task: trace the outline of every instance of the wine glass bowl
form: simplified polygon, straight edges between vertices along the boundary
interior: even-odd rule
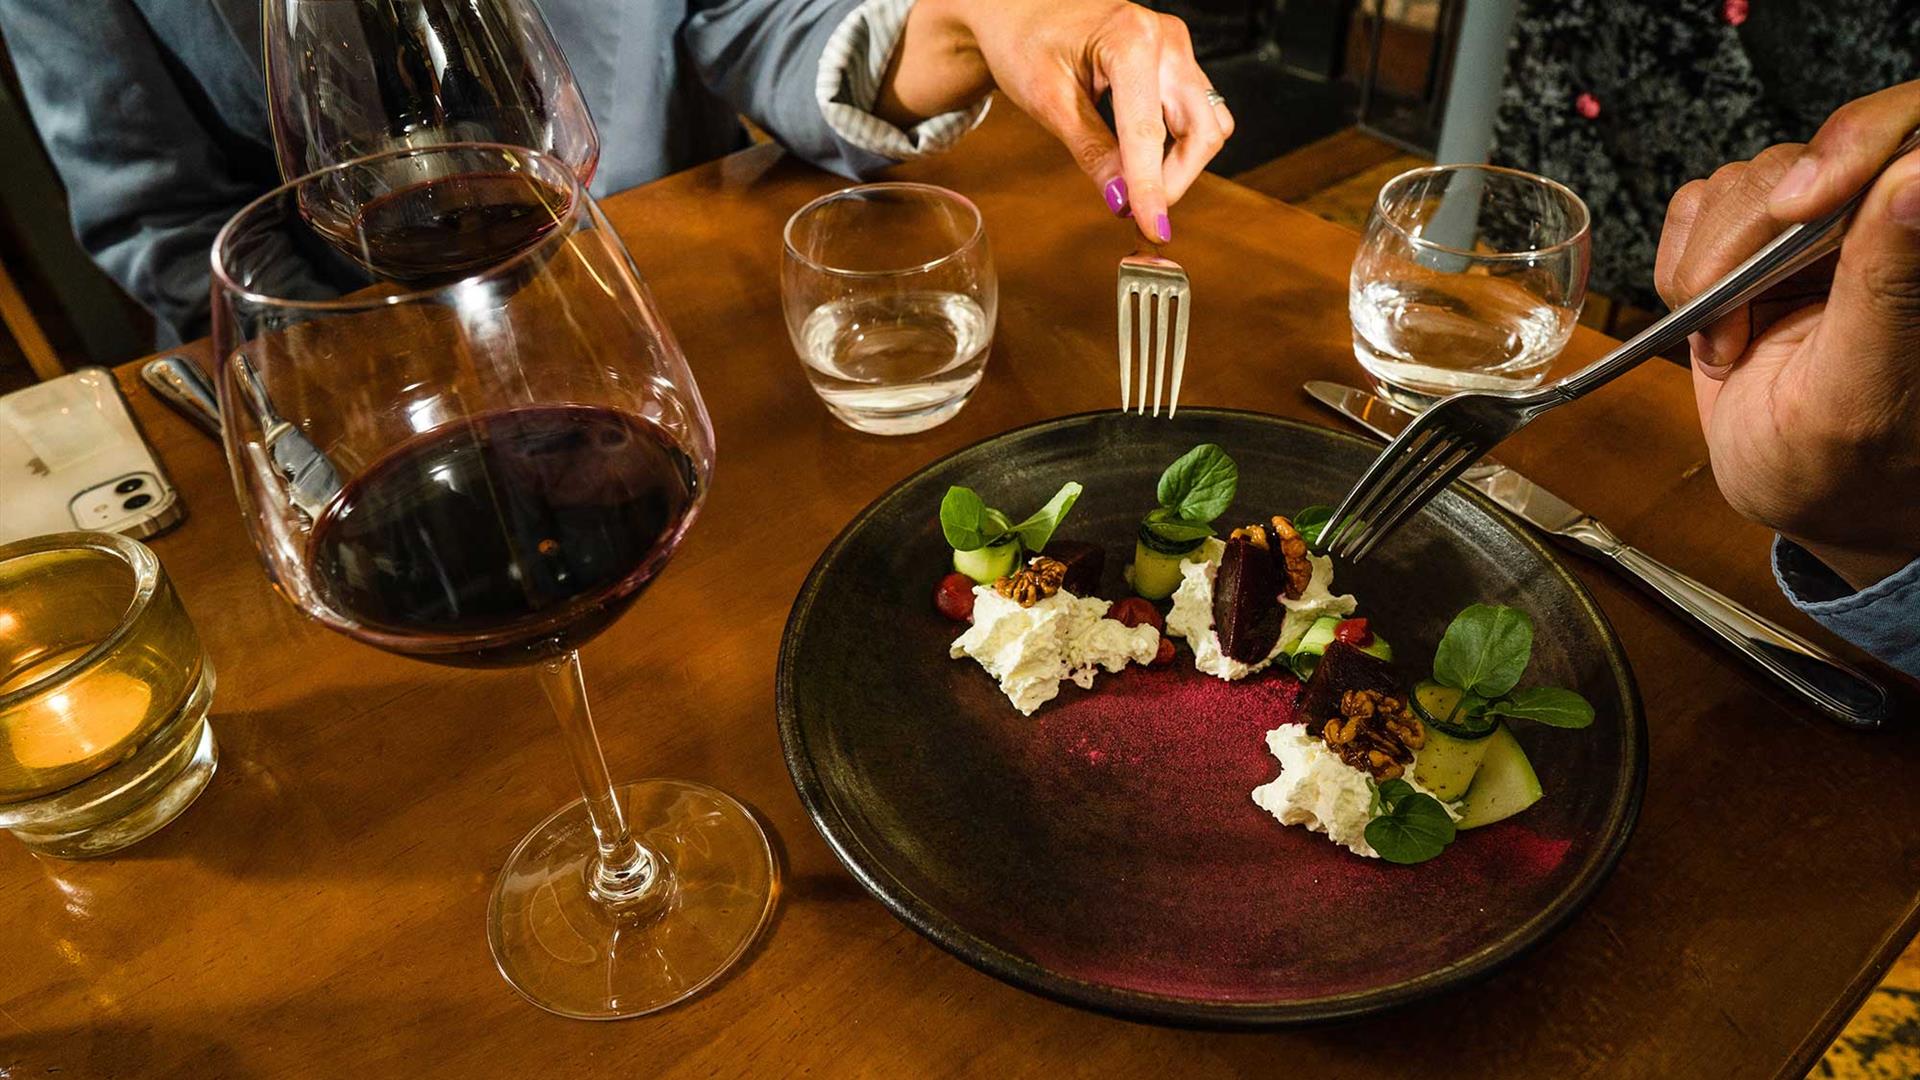
[[[523,146],[557,156],[585,183],[592,180],[600,151],[597,132],[569,66],[537,8],[528,0],[264,0],[262,15],[264,65],[276,154],[282,177],[287,180],[346,161],[401,148],[479,141]]]
[[[690,369],[611,227],[563,161],[517,147],[464,144],[401,150],[331,167],[284,185],[241,210],[214,241],[215,353],[226,449],[242,512],[272,582],[298,609],[332,629],[392,653],[463,667],[533,666],[554,709],[585,798],[555,813],[509,857],[489,909],[490,940],[502,974],[532,1002],[564,1015],[607,1019],[655,1010],[699,990],[742,955],[771,910],[774,867],[763,831],[741,804],[710,787],[667,779],[614,786],[595,736],[576,653],[636,601],[696,521],[713,473],[712,429]],[[515,241],[486,264],[460,250],[461,229],[450,229],[448,260],[462,262],[459,278],[414,288],[374,278],[336,253],[380,248],[379,221],[361,213],[350,230],[326,235],[301,207],[328,201],[369,174],[493,175],[556,196],[530,202]]]
[[[696,517],[712,458],[711,432],[684,362],[598,209],[573,197],[577,182],[553,159],[511,147],[467,145],[402,151],[332,167],[262,198],[241,212],[216,241],[214,260],[222,301],[215,333],[223,411],[233,429],[236,474],[274,579],[303,611],[335,629],[390,651],[453,663],[512,665],[576,647],[592,635],[577,626],[604,624],[639,592]],[[506,259],[450,285],[411,291],[348,277],[302,231],[318,222],[291,211],[424,157],[440,155],[500,177],[525,176],[521,191],[560,185]],[[438,532],[404,562],[413,569],[453,560],[469,575],[496,564],[513,578],[436,596],[449,565],[436,565],[419,579],[367,570],[380,531],[397,521]],[[266,443],[278,424],[292,424],[339,478],[342,488],[319,515],[310,514]],[[361,216],[354,231],[325,237],[340,249],[379,249],[385,242]],[[258,282],[300,282],[301,299],[255,292]],[[446,236],[449,261],[471,263],[459,232]],[[318,292],[361,284],[336,300],[311,299]],[[610,518],[588,522],[582,517],[597,499]],[[476,486],[488,495],[482,504],[466,498]],[[572,499],[564,508],[545,506],[547,498]]]

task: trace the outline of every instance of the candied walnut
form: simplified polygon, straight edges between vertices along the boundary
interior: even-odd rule
[[[1344,693],[1339,701],[1340,715],[1328,719],[1322,730],[1322,738],[1342,761],[1381,780],[1399,778],[1413,761],[1414,751],[1425,745],[1425,726],[1411,713],[1406,699],[1374,690],[1352,690]]]
[[[1305,540],[1287,517],[1274,515],[1268,527],[1275,541],[1274,547],[1284,561],[1284,571],[1287,583],[1285,594],[1286,599],[1299,599],[1310,585],[1312,569]]]
[[[1255,524],[1234,529],[1230,534],[1230,539],[1244,539],[1248,541],[1255,547],[1263,551],[1270,551],[1268,531],[1266,526]]]
[[[1045,556],[1036,556],[1028,563],[1028,569],[1047,591],[1045,595],[1050,595],[1062,587],[1069,569],[1064,562]]]
[[[1027,608],[1058,592],[1065,577],[1067,567],[1059,561],[1042,556],[1034,558],[1028,566],[996,581],[994,587],[998,594],[1013,600],[1023,608]]]

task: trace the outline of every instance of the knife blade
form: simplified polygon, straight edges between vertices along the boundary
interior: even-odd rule
[[[1891,712],[1889,691],[1828,651],[1624,542],[1601,522],[1512,469],[1488,459],[1461,479],[1528,524],[1620,567],[1654,593],[1713,632],[1747,660],[1838,723],[1853,728],[1877,728]],[[1391,441],[1413,418],[1413,414],[1369,392],[1331,382],[1308,381],[1304,389],[1317,401],[1381,438]]]

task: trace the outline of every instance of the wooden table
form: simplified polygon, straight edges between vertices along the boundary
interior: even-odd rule
[[[386,656],[304,623],[270,591],[242,529],[216,447],[136,387],[134,406],[193,511],[184,528],[155,542],[220,671],[214,719],[223,762],[197,806],[156,837],[109,862],[44,862],[0,838],[0,1075],[155,1076],[1139,1075],[1752,1077],[1802,1074],[1914,931],[1920,867],[1920,739],[1904,724],[1877,736],[1840,732],[1775,694],[1721,650],[1594,563],[1576,562],[1634,660],[1651,728],[1652,770],[1640,826],[1615,876],[1563,934],[1481,987],[1368,1021],[1272,1035],[1223,1035],[1141,1027],[1040,1000],[977,973],[900,925],[840,868],[803,813],[782,764],[773,719],[773,661],[790,602],[816,554],[853,513],[899,478],[938,455],[1028,420],[1113,405],[1113,264],[1133,243],[1057,147],[1005,106],[954,156],[899,170],[968,192],[983,208],[1002,279],[999,332],[988,376],[969,408],[942,429],[909,438],[862,437],[834,423],[809,391],[787,340],[777,300],[780,226],[795,207],[841,182],[760,147],[610,199],[606,205],[691,357],[719,431],[720,468],[707,516],[647,599],[585,652],[607,754],[616,777],[682,776],[715,782],[759,809],[787,861],[778,918],[746,966],[696,1001],[654,1018],[600,1025],[556,1019],[521,1001],[492,969],[482,922],[495,870],[525,830],[577,794],[544,702],[526,673],[450,670]],[[1305,378],[1357,379],[1344,306],[1353,235],[1231,183],[1205,177],[1176,211],[1177,245],[1197,296],[1185,400],[1253,407],[1327,424],[1299,391]],[[1804,627],[1769,579],[1766,532],[1735,518],[1714,491],[1683,371],[1656,364],[1530,429],[1502,451],[1509,460],[1603,517],[1629,539],[1754,607]],[[1609,343],[1583,329],[1570,352],[1587,360]]]

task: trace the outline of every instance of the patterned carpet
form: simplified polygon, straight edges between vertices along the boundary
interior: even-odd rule
[[[1911,1080],[1920,1077],[1920,946],[1910,946],[1878,989],[1877,988],[1810,1076],[1827,1080]]]

